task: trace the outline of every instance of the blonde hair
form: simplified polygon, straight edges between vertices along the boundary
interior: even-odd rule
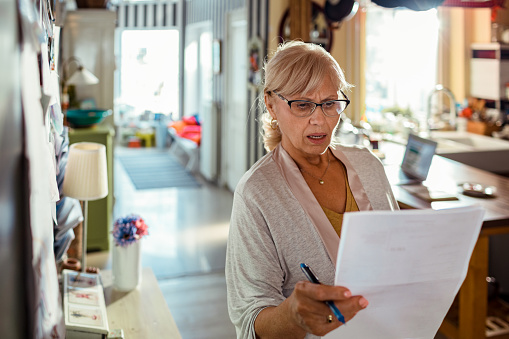
[[[270,60],[265,62],[264,67],[265,73],[264,90],[260,97],[261,109],[262,113],[260,117],[264,146],[267,151],[274,149],[281,140],[281,134],[279,128],[273,129],[271,122],[272,118],[267,110],[265,106],[263,97],[265,93],[270,94],[275,91],[283,96],[290,96],[298,94],[306,95],[320,88],[323,83],[323,79],[328,76],[333,84],[340,90],[344,91],[352,87],[346,80],[343,72],[335,59],[324,49],[321,46],[310,43],[305,43],[301,41],[290,41],[279,45],[276,51]]]

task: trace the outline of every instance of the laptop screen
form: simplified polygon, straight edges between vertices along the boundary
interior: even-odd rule
[[[427,177],[437,145],[435,141],[430,140],[419,137],[413,134],[409,134],[408,141],[401,167],[402,171],[409,177],[424,181]]]

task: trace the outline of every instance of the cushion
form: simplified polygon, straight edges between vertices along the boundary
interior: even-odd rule
[[[182,132],[178,134],[180,137],[188,139],[193,141],[200,145],[201,139],[201,126],[195,125],[187,125],[189,126],[185,126]]]

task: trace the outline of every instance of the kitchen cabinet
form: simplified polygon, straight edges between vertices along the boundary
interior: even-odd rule
[[[471,50],[471,79],[470,94],[475,97],[491,100],[499,100],[502,98],[507,98],[505,90],[505,84],[509,82],[509,46],[502,45],[498,43],[487,43],[483,44],[473,44]]]
[[[88,205],[87,226],[87,250],[109,250],[109,236],[112,226],[112,218],[114,189],[113,180],[113,151],[114,129],[107,125],[99,125],[91,128],[69,129],[69,140],[70,144],[81,142],[95,142],[105,145],[106,149],[108,180],[108,194],[105,198],[89,202]]]
[[[507,93],[507,84],[509,84],[509,45],[505,45],[498,43],[477,43],[471,45],[471,54],[470,65],[471,69],[470,84],[470,95],[473,97],[487,100],[487,105],[497,109],[505,116],[504,112],[509,106],[509,97]]]

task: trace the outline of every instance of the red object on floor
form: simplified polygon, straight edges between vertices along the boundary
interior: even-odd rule
[[[139,148],[141,147],[141,143],[140,139],[135,137],[131,137],[130,139],[129,137],[128,147],[131,148]]]

